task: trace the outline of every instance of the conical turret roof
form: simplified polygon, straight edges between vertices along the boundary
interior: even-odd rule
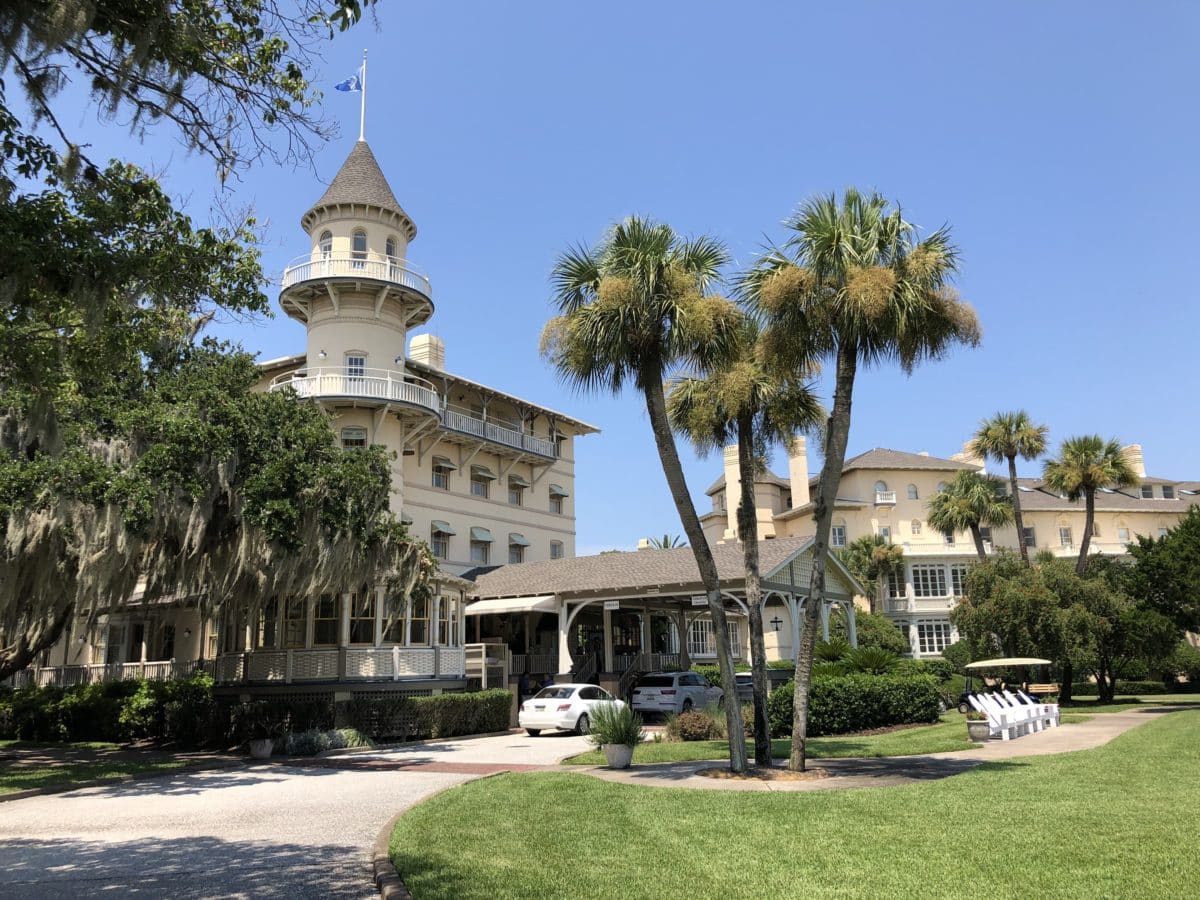
[[[322,207],[350,204],[373,206],[401,217],[406,222],[410,240],[416,234],[416,229],[407,213],[401,207],[368,144],[363,140],[359,140],[355,144],[327,190],[304,217],[302,221],[306,228],[311,217]]]

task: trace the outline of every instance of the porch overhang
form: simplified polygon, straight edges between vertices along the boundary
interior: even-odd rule
[[[469,604],[464,611],[465,616],[508,613],[537,612],[556,612],[558,608],[557,599],[555,595],[535,596],[482,600]]]

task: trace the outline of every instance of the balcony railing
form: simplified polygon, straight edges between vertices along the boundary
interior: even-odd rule
[[[895,491],[875,491],[875,505],[895,505],[897,501]]]
[[[271,382],[270,391],[291,387],[301,398],[345,397],[395,402],[422,407],[440,416],[442,407],[440,398],[429,382],[400,371],[345,367],[318,367],[298,370],[282,374]]]
[[[474,436],[520,450],[552,458],[556,456],[556,445],[550,440],[529,435],[514,427],[451,409],[446,409],[442,416],[443,425],[450,430]]]
[[[409,267],[406,261],[368,253],[364,259],[348,253],[300,257],[286,267],[281,281],[284,289],[306,282],[328,278],[359,278],[390,283],[410,289],[427,299],[432,300],[432,291],[428,277]]]

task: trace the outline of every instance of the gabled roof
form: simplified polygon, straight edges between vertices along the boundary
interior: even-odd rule
[[[978,471],[980,466],[955,460],[884,448],[875,448],[844,461],[843,472],[855,469],[889,469],[955,471],[965,470]]]
[[[326,191],[305,216],[304,222],[318,209],[322,207],[349,204],[372,206],[400,216],[408,223],[408,239],[415,237],[416,229],[407,213],[401,207],[368,144],[363,140],[358,140]]]
[[[698,589],[700,578],[691,547],[663,550],[647,549],[508,565],[486,572],[476,571],[474,596],[481,599],[545,594],[572,595],[604,593],[632,595],[648,587],[659,588],[664,595],[693,592]],[[759,541],[760,570],[766,581],[793,559],[811,549],[812,537],[795,537]],[[721,583],[741,583],[745,576],[743,549],[738,541],[711,545]],[[830,555],[830,566],[840,569],[841,563]]]

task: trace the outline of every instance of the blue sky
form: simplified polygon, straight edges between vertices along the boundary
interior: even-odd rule
[[[324,68],[309,74],[326,89],[326,115],[342,123],[343,136],[319,152],[316,174],[261,166],[231,185],[225,203],[253,206],[266,227],[265,263],[273,274],[308,248],[298,221],[351,148],[357,129],[358,95],[333,92],[332,85],[355,71],[363,47],[370,49],[367,136],[402,204],[419,226],[408,259],[432,277],[437,307],[432,329],[446,341],[450,370],[578,415],[604,431],[577,444],[578,552],[635,545],[638,536],[680,532],[638,396],[578,397],[559,384],[536,354],[540,326],[551,313],[547,275],[557,254],[574,241],[595,241],[611,222],[636,211],[668,222],[683,233],[709,233],[726,241],[739,264],[747,264],[803,198],[851,185],[876,189],[901,202],[910,220],[930,229],[949,222],[963,254],[959,290],[980,312],[985,344],[905,377],[892,367],[866,372],[856,393],[850,454],[878,446],[947,455],[958,450],[981,416],[1022,406],[1051,427],[1052,441],[1085,431],[1142,443],[1151,475],[1200,479],[1193,353],[1200,324],[1195,285],[1200,146],[1196,93],[1200,80],[1200,6],[1190,2],[1098,3],[847,2],[838,4],[667,2],[381,3],[378,31],[367,21],[324,48]],[[101,151],[118,152],[164,171],[167,186],[203,220],[216,184],[209,161],[185,153],[164,130],[140,144],[81,110],[76,125]],[[268,358],[304,349],[302,327],[279,315],[271,321],[223,326],[223,333]],[[721,460],[697,460],[684,448],[689,480],[702,513]]]

